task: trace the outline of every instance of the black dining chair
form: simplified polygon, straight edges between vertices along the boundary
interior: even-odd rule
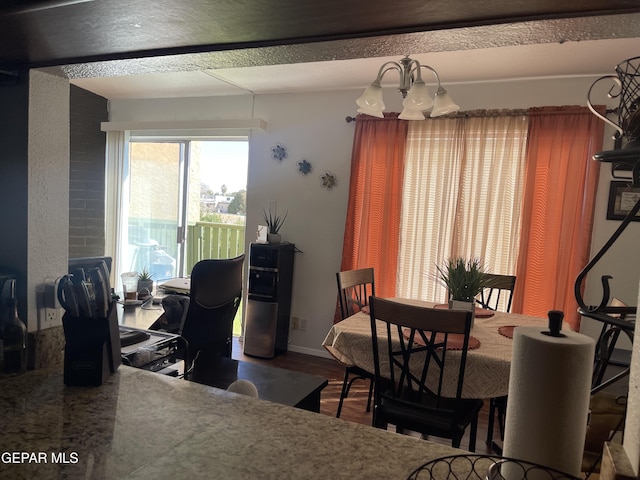
[[[243,271],[244,255],[229,259],[212,259],[202,260],[196,263],[191,272],[190,295],[190,300],[187,313],[180,333],[187,343],[187,357],[185,373],[191,364],[195,362],[194,368],[206,368],[206,358],[220,356],[231,358],[232,352],[232,342],[233,322],[242,299]]]
[[[509,312],[511,308],[513,293],[515,288],[516,276],[485,273],[485,279],[486,283],[478,298],[476,298],[476,302],[480,307],[491,310],[498,310]],[[493,434],[496,417],[498,421],[500,438],[503,442],[504,437],[507,397],[490,398],[487,434],[486,442],[496,453],[501,454],[501,446],[493,442]]]
[[[636,307],[631,307],[614,297],[603,312],[594,313],[580,312],[587,317],[602,323],[600,334],[596,341],[589,410],[590,414],[585,439],[585,445],[583,454],[582,469],[586,478],[600,471],[604,443],[612,441],[615,435],[623,430],[627,410],[629,363],[615,358],[616,346],[621,334],[633,345],[634,340]]]
[[[515,288],[516,276],[508,275],[504,275],[485,273],[485,286],[476,300],[476,303],[483,308],[493,310],[498,310],[510,312],[513,294]]]
[[[592,396],[629,375],[631,366],[627,365],[614,375],[607,374],[607,370],[612,362],[612,358],[621,333],[633,344],[635,328],[635,307],[630,307],[620,300],[614,297],[607,308],[608,312],[589,316],[589,317],[602,323],[601,330],[595,345],[594,367],[592,379]]]
[[[368,300],[371,295],[375,295],[374,269],[370,267],[361,269],[339,272],[336,274],[339,297],[339,301],[342,320],[358,312],[368,304]],[[369,388],[366,411],[370,411],[373,392],[373,375],[360,367],[354,366],[345,366],[345,373],[336,416],[339,419],[344,401],[347,397],[352,385],[355,380],[365,380],[369,382]]]
[[[369,304],[375,370],[373,423],[375,427],[386,429],[389,423],[394,425],[400,434],[407,430],[421,433],[423,437],[429,435],[451,439],[452,446],[458,448],[466,430],[470,425],[469,450],[475,451],[478,417],[483,404],[481,399],[462,399],[465,370],[472,319],[472,311],[437,309],[405,304],[372,296]],[[447,392],[450,396],[444,396],[443,385],[448,358],[451,353],[460,356],[458,366],[452,371],[458,374],[454,392]],[[451,335],[462,336],[462,350],[453,352],[446,348]]]

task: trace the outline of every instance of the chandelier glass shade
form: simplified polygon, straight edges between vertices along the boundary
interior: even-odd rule
[[[383,112],[385,108],[382,91],[381,80],[388,71],[394,70],[398,72],[400,77],[400,84],[398,88],[403,97],[403,109],[398,118],[406,120],[425,120],[424,112],[430,112],[430,117],[436,117],[457,111],[461,108],[453,101],[447,91],[442,87],[438,74],[431,66],[422,65],[417,61],[406,56],[398,62],[393,61],[384,63],[380,68],[376,78],[356,101],[358,112],[380,118],[384,117]],[[433,98],[422,77],[422,68],[434,73],[437,83],[437,90]]]

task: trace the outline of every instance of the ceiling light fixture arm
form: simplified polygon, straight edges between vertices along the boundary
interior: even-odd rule
[[[438,89],[436,94],[438,94],[445,89],[441,86],[441,82],[438,74],[436,70],[430,66],[428,65],[420,65],[422,69],[423,68],[427,69],[432,72],[436,79]],[[420,77],[418,74],[418,79],[420,79]]]
[[[393,70],[397,71],[400,77],[400,84],[398,88],[404,98],[406,98],[407,93],[415,82],[422,81],[421,72],[422,68],[429,70],[435,77],[438,85],[438,89],[440,89],[441,85],[439,76],[435,69],[430,66],[420,64],[420,62],[407,56],[399,61],[401,62],[390,61],[383,64],[380,68],[375,81],[379,84],[386,73]]]
[[[372,83],[376,85],[381,85],[381,80],[387,72],[394,70],[398,72],[400,79],[400,85],[398,89],[402,94],[403,98],[405,97],[412,84],[411,79],[411,63],[416,62],[407,56],[400,61],[400,63],[392,61],[385,62],[380,68],[376,80]]]
[[[398,90],[403,96],[403,109],[398,118],[402,120],[425,120],[424,112],[431,112],[430,117],[437,117],[461,109],[450,97],[440,83],[440,79],[435,69],[426,65],[421,65],[419,61],[412,59],[407,55],[398,62],[390,61],[386,62],[380,67],[376,78],[356,101],[359,108],[357,112],[380,118],[384,118],[383,112],[385,108],[382,92],[381,82],[384,75],[389,71],[393,70],[397,71],[400,77],[400,83]],[[422,78],[421,68],[425,68],[435,75],[438,85],[438,89],[433,99]]]

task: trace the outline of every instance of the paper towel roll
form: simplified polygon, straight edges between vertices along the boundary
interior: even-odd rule
[[[551,467],[575,476],[580,475],[587,421],[594,353],[594,339],[575,332],[563,331],[564,336],[556,337],[543,334],[544,329],[537,327],[519,327],[514,330],[512,362],[510,372],[503,455]]]

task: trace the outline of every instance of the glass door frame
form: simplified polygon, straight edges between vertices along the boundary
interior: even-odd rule
[[[114,138],[108,138],[107,157],[107,197],[107,210],[106,214],[107,230],[115,233],[108,236],[106,254],[115,257],[112,279],[114,285],[120,284],[115,279],[126,270],[122,270],[121,265],[124,252],[122,246],[128,242],[128,221],[129,201],[130,163],[130,144],[143,142],[150,143],[172,143],[181,145],[179,180],[181,191],[179,197],[177,230],[178,256],[176,260],[176,276],[185,276],[186,252],[187,245],[186,238],[187,233],[189,190],[189,176],[191,161],[191,142],[222,141],[249,141],[250,135],[182,135],[171,133],[164,135],[157,132],[147,133],[140,131],[108,132]]]

